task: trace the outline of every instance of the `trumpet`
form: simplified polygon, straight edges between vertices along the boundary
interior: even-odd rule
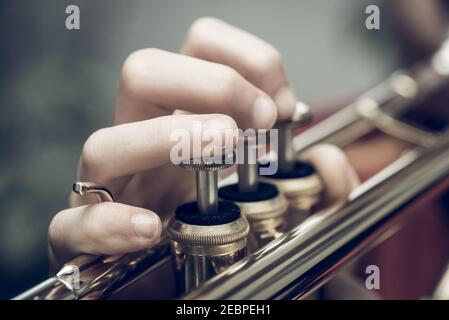
[[[299,126],[307,116],[303,114],[282,127],[279,162],[285,170],[298,170],[290,176],[258,179],[252,166],[239,166],[239,181],[235,189],[249,194],[256,184],[264,184],[267,193],[273,193],[271,198],[247,201],[225,188],[236,183],[237,173],[217,184],[215,166],[201,167],[197,176],[197,207],[184,208],[166,226],[167,231],[158,244],[150,249],[117,257],[82,256],[66,264],[56,275],[14,298],[19,300],[30,299],[246,299],[304,299],[310,296],[346,266],[399,229],[411,218],[407,207],[427,197],[440,194],[449,187],[449,129],[409,121],[410,117],[422,104],[439,95],[449,86],[449,40],[446,40],[430,59],[405,70],[396,71],[388,79],[359,97],[345,108],[297,136],[292,134],[296,122]],[[301,153],[315,144],[326,142],[345,148],[369,134],[384,134],[406,142],[408,147],[400,157],[382,169],[354,190],[345,202],[329,207],[319,206],[323,185],[313,170],[304,163],[299,170],[295,165]],[[186,218],[183,212],[190,210],[195,213],[221,212],[221,207],[236,213],[236,219],[223,221],[218,225],[202,228]],[[449,298],[449,279],[447,271],[436,286],[434,298]]]

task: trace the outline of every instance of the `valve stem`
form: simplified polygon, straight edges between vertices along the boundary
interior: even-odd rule
[[[196,190],[197,202],[200,214],[218,213],[218,171],[213,171],[197,170],[196,173]]]
[[[197,203],[200,214],[216,214],[218,211],[218,171],[230,167],[234,162],[234,151],[232,153],[224,156],[219,159],[221,161],[213,161],[218,159],[206,160],[201,159],[197,160],[193,159],[181,162],[180,166],[188,170],[196,171],[196,195]]]
[[[240,192],[245,193],[256,192],[258,185],[258,173],[257,156],[256,151],[252,142],[251,138],[245,136],[241,139],[243,139],[243,161],[237,165],[238,177],[238,187]]]
[[[293,147],[293,139],[294,135],[293,130],[296,128],[307,125],[311,121],[312,117],[309,107],[303,103],[297,102],[294,113],[290,120],[278,123],[278,167],[281,172],[288,172],[293,170],[295,165],[296,159],[296,153]]]

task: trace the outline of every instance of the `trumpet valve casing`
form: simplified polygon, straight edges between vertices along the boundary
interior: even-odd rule
[[[218,202],[218,211],[216,215],[200,215],[196,202],[188,203],[178,208],[174,218],[170,220],[167,230],[168,234],[171,239],[174,262],[177,275],[177,288],[178,294],[186,293],[197,287],[210,278],[220,273],[239,260],[246,256],[247,238],[249,227],[247,220],[241,215],[239,207],[231,202],[222,201]]]
[[[275,185],[266,183],[258,183],[257,188],[254,192],[240,193],[237,184],[226,186],[219,189],[219,198],[231,201],[239,206],[242,214],[246,217],[250,225],[249,246],[251,252],[266,244],[280,235],[285,231],[286,223],[286,214],[288,206],[288,202],[284,196]]]
[[[239,206],[229,201],[218,201],[218,171],[232,165],[235,159],[235,152],[217,159],[206,161],[202,159],[185,161],[182,165],[185,169],[196,171],[196,178],[197,200],[180,206],[176,209],[174,217],[168,223],[167,232],[171,240],[177,278],[177,288],[178,294],[186,293],[197,287],[210,278],[220,273],[246,255],[247,237],[249,230],[248,220],[241,214]]]
[[[260,176],[259,181],[270,183],[276,186],[285,197],[288,203],[288,224],[294,226],[303,221],[317,204],[319,203],[323,192],[323,183],[313,167],[310,164],[296,160],[294,169],[289,172],[278,171],[275,175],[269,176]]]
[[[289,120],[282,121],[277,124],[279,134],[278,139],[277,166],[278,170],[274,175],[268,176],[261,176],[260,180],[274,184],[285,196],[289,203],[289,209],[288,218],[290,226],[295,226],[305,218],[312,208],[320,199],[321,192],[323,188],[321,181],[311,165],[297,159],[297,151],[293,148],[294,128],[303,127],[310,123],[312,115],[309,107],[303,103],[297,102],[294,113]]]

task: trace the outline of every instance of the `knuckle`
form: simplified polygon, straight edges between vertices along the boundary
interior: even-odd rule
[[[124,62],[121,70],[120,85],[121,90],[126,93],[135,94],[139,94],[140,91],[145,89],[142,85],[142,79],[148,74],[148,70],[151,69],[151,63],[156,60],[161,56],[163,51],[159,49],[153,48],[147,48],[138,50],[132,53],[126,58]]]
[[[85,175],[89,176],[89,173],[94,171],[99,167],[101,148],[104,143],[105,131],[107,129],[100,129],[90,135],[84,144],[82,151],[82,168]]]
[[[224,128],[237,129],[237,125],[234,119],[230,116],[225,114],[221,114],[220,116],[220,120],[223,125]]]
[[[195,37],[203,34],[208,31],[219,23],[219,20],[215,18],[205,16],[197,19],[193,22],[189,28],[188,33],[188,37],[192,37],[195,38]]]
[[[232,104],[236,96],[237,92],[241,87],[242,81],[242,77],[237,71],[232,68],[227,66],[221,65],[220,75],[220,79],[218,82],[218,87],[217,85],[219,101],[221,101],[226,104]]]
[[[272,77],[273,73],[278,73],[283,67],[283,63],[282,56],[278,50],[274,48],[270,48],[262,52],[254,57],[249,62],[252,70],[251,71],[256,78],[262,79],[266,79]]]
[[[199,18],[192,23],[189,28],[186,37],[183,50],[185,50],[186,53],[196,55],[203,47],[207,45],[207,42],[205,41],[211,34],[221,22],[221,21],[215,18],[206,16]]]

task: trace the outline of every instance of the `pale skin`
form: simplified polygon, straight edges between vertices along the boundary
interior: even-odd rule
[[[70,208],[56,214],[49,227],[49,249],[51,262],[55,268],[80,254],[123,254],[148,248],[157,243],[161,233],[161,221],[167,218],[179,204],[191,198],[195,183],[193,174],[171,164],[169,159],[170,151],[175,142],[170,140],[170,132],[178,127],[190,131],[194,121],[199,121],[205,126],[220,130],[243,128],[267,129],[272,127],[278,119],[288,119],[292,114],[296,100],[283,67],[281,55],[274,47],[255,36],[214,18],[202,18],[193,23],[188,33],[180,55],[156,49],[143,49],[131,54],[123,64],[113,126],[99,130],[91,135],[85,143],[80,160],[79,175],[80,181],[90,181],[107,187],[114,194],[116,203],[97,203],[94,197],[70,196]],[[326,200],[330,203],[345,199],[351,190],[358,185],[359,180],[342,151],[331,145],[317,145],[303,156],[314,165],[326,186]],[[235,139],[223,139],[223,147],[235,143]]]

